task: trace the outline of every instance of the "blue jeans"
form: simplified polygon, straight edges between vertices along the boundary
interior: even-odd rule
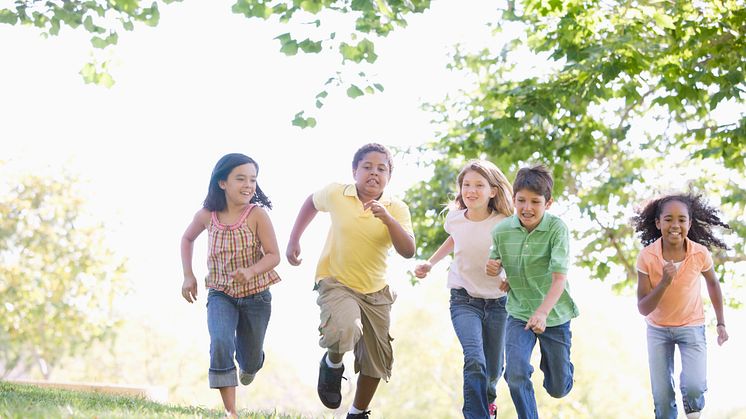
[[[674,368],[674,349],[678,344],[681,357],[682,369],[680,377],[680,385],[685,413],[702,411],[704,404],[704,394],[707,388],[706,383],[706,343],[704,326],[664,327],[655,327],[648,325],[647,332],[648,357],[655,412],[655,418],[660,419],[675,419],[677,415],[673,376]]]
[[[506,313],[505,306],[507,298],[487,299],[470,297],[464,289],[451,289],[450,305],[451,319],[464,353],[463,386],[464,405],[462,411],[465,418],[470,419],[474,418],[483,419],[489,417],[488,404],[496,400],[496,388],[497,382],[503,371],[504,360]]]
[[[541,355],[540,368],[544,374],[543,385],[551,397],[558,398],[563,397],[569,393],[573,386],[574,367],[570,360],[571,338],[570,321],[554,327],[547,327],[543,333],[537,335],[531,330],[525,330],[526,322],[509,316],[507,322],[506,345],[506,369],[505,376],[517,414],[520,419],[533,419],[539,417],[531,377],[534,370],[530,363],[531,354],[538,338]]]
[[[243,298],[234,298],[220,291],[209,289],[207,300],[207,319],[210,338],[210,366],[208,376],[210,388],[232,387],[238,385],[234,356],[242,371],[254,374],[263,366],[264,360],[263,344],[267,327],[271,313],[271,295],[269,289]]]

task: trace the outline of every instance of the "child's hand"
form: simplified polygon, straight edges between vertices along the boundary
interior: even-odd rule
[[[303,259],[299,258],[301,251],[300,246],[298,242],[289,242],[286,251],[286,257],[289,263],[293,266],[299,266],[301,263]]]
[[[417,278],[424,279],[431,270],[433,265],[429,262],[425,262],[417,265],[414,271],[414,273]]]
[[[501,260],[499,259],[491,259],[487,261],[486,270],[486,274],[489,276],[497,276],[499,273],[501,269]]]
[[[526,325],[525,330],[532,330],[535,334],[540,334],[544,332],[546,328],[546,322],[547,314],[537,311],[530,317]]]
[[[192,303],[197,300],[197,283],[196,278],[192,275],[185,277],[182,286],[181,292],[182,296],[187,302]]]
[[[663,268],[663,272],[662,281],[667,285],[671,283],[676,274],[678,270],[672,261],[667,261]]]
[[[370,208],[373,215],[377,218],[381,220],[384,224],[388,224],[393,218],[383,205],[376,200],[372,200],[367,202],[363,205],[364,209]]]
[[[717,341],[719,346],[723,346],[721,345],[726,342],[729,338],[725,325],[721,324],[721,325],[717,326],[717,330],[718,336]]]
[[[238,283],[244,284],[244,283],[248,282],[250,278],[251,278],[257,275],[252,268],[239,268],[231,274],[231,278]]]
[[[510,290],[510,286],[508,280],[506,279],[502,279],[499,285],[499,289],[503,292],[507,292],[506,293]]]

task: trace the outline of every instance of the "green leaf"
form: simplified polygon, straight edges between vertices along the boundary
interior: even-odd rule
[[[323,5],[321,1],[315,0],[305,0],[300,3],[301,10],[302,9],[310,13],[315,14],[321,11],[324,6]]]
[[[658,26],[660,26],[666,29],[674,29],[675,25],[673,19],[665,13],[661,12],[657,12],[653,14],[653,18]]]
[[[290,40],[282,45],[280,51],[286,55],[291,56],[296,55],[298,50],[298,43],[294,40]]]
[[[107,46],[116,44],[118,41],[118,33],[113,33],[106,37],[107,38],[93,37],[91,40],[92,45],[96,48],[102,49],[107,47]]]
[[[296,114],[292,122],[292,126],[297,126],[303,129],[308,128],[312,128],[316,126],[316,119],[312,117],[307,118],[303,117],[305,111],[301,111]]]
[[[354,99],[360,96],[364,95],[363,91],[355,85],[353,83],[347,90],[346,92],[349,97]]]
[[[318,53],[322,50],[321,41],[314,42],[309,39],[305,39],[297,45],[306,53]]]
[[[4,9],[0,9],[0,23],[2,23],[14,25],[17,23],[18,19],[18,15],[14,12],[12,10]]]
[[[384,90],[384,86],[378,83],[374,83],[373,86],[378,90],[381,92],[385,91]]]

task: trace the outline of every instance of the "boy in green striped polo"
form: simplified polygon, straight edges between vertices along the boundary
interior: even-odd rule
[[[508,280],[501,286],[508,289],[506,344],[506,361],[505,378],[519,418],[524,419],[539,418],[531,378],[533,370],[530,361],[532,351],[538,338],[541,352],[540,367],[544,374],[544,387],[551,396],[557,398],[565,397],[572,388],[574,367],[570,359],[571,338],[570,320],[579,315],[578,310],[570,295],[566,275],[568,270],[569,248],[569,236],[567,227],[561,219],[545,212],[553,204],[552,195],[553,180],[548,170],[543,165],[520,169],[513,184],[513,199],[516,213],[496,225],[492,231],[493,243],[486,269],[488,275],[496,276],[503,267]]]

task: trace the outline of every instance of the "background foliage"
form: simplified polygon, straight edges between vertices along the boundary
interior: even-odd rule
[[[734,264],[743,262],[746,230],[744,214],[746,137],[744,111],[744,79],[746,12],[742,1],[667,1],[655,2],[597,1],[526,1],[508,3],[495,27],[496,44],[502,48],[487,48],[476,53],[455,52],[453,67],[471,74],[477,81],[474,90],[440,104],[429,106],[443,128],[439,138],[415,151],[426,152],[425,164],[434,166],[434,177],[410,189],[407,198],[412,207],[421,254],[428,256],[446,236],[439,223],[432,220],[447,198],[446,191],[455,192],[455,174],[466,158],[487,158],[497,163],[511,180],[519,167],[540,162],[551,168],[555,178],[555,198],[568,214],[579,215],[581,221],[570,227],[582,247],[578,262],[600,280],[609,279],[617,290],[635,284],[635,258],[639,244],[628,221],[633,209],[657,194],[677,187],[703,194],[721,210],[733,229],[727,233],[734,250],[716,253],[717,269],[722,281],[744,281],[733,274]],[[526,71],[525,61],[538,58],[550,61],[547,67]],[[513,39],[505,29],[519,29]]]
[[[48,378],[53,367],[64,357],[78,355],[94,342],[112,335],[119,321],[113,310],[114,299],[127,291],[127,284],[124,280],[125,262],[116,256],[104,241],[103,226],[88,215],[74,178],[69,175],[56,180],[30,174],[19,178],[5,173],[0,191],[0,300],[0,377],[11,377],[25,373],[34,366],[38,366],[43,376]]]

